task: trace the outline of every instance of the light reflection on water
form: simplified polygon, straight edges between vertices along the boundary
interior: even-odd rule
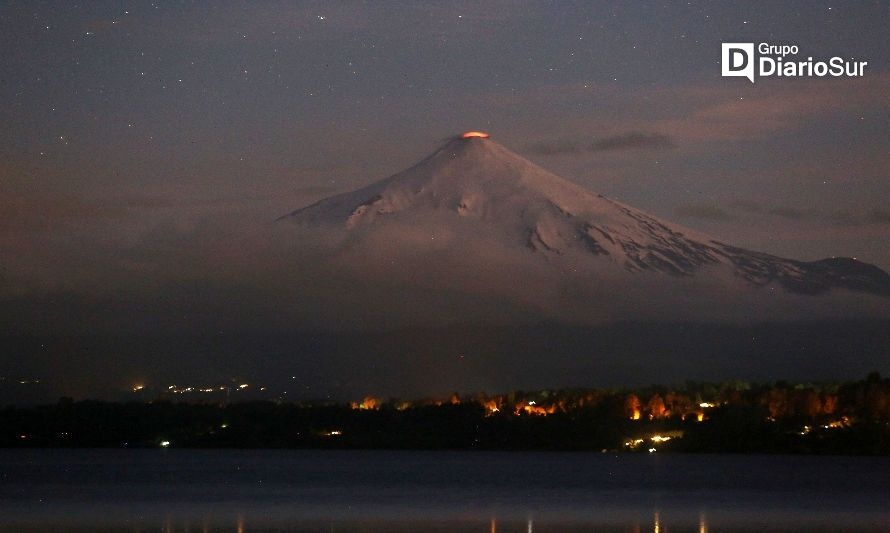
[[[521,521],[492,517],[488,521],[467,519],[398,519],[308,520],[296,520],[285,523],[258,518],[251,521],[241,514],[229,522],[219,520],[211,516],[195,519],[167,516],[159,527],[163,533],[192,532],[212,533],[232,530],[238,533],[283,531],[302,532],[344,532],[359,531],[365,533],[449,532],[502,533],[525,531],[529,533],[563,532],[570,533],[592,531],[644,533],[642,532],[665,533],[669,531],[696,531],[704,533],[710,530],[706,513],[699,513],[697,523],[691,523],[679,517],[669,522],[662,519],[661,512],[654,510],[650,521],[632,520],[623,522],[619,520],[591,521],[566,520],[556,517],[540,522],[532,518]],[[158,531],[157,525],[148,520],[133,520],[126,523],[105,522],[102,517],[96,517],[92,523],[33,522],[14,525],[0,521],[3,530],[27,531],[61,531],[72,532],[101,531]],[[848,529],[844,523],[804,521],[798,524],[778,521],[754,524],[728,523],[720,527],[720,531],[738,532],[747,531],[835,531]],[[878,521],[871,524],[861,523],[855,527],[855,531],[886,531],[886,522]]]
[[[430,523],[419,521],[376,520],[370,521],[346,521],[330,520],[323,524],[309,522],[281,527],[290,531],[346,531],[359,530],[367,532],[374,531],[416,531],[418,527],[427,530],[468,531],[485,532],[484,522],[476,523],[469,521],[437,521]],[[531,516],[524,523],[526,533],[532,533],[546,531],[584,531],[589,527],[594,525],[605,530],[613,529],[635,533],[649,532],[660,533],[666,532],[667,526],[663,526],[659,510],[654,510],[651,522],[645,523],[637,521],[623,525],[564,522],[556,520],[551,523],[545,523],[542,528],[535,530],[535,521]],[[233,524],[217,523],[207,516],[201,519],[199,524],[178,520],[168,515],[165,519],[161,529],[164,533],[174,533],[180,531],[198,531],[209,533],[220,530],[233,530],[239,533],[245,533],[249,531],[267,531],[278,530],[276,526],[264,523],[258,519],[255,529],[246,522],[244,515],[240,514],[235,517]],[[523,531],[521,522],[499,519],[494,516],[489,519],[487,528],[490,533],[514,531]],[[707,533],[708,529],[706,513],[700,512],[698,516],[697,532]],[[131,530],[140,531],[140,525],[135,524]],[[685,526],[681,521],[676,525]]]
[[[406,532],[410,531],[499,532],[607,531],[668,533],[674,531],[829,531],[834,530],[885,531],[890,519],[890,479],[877,473],[890,471],[887,458],[649,455],[447,452],[196,451],[176,450],[0,450],[0,531],[207,531]]]

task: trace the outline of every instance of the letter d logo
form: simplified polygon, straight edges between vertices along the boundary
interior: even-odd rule
[[[754,84],[754,43],[722,43],[722,56],[721,60],[722,72],[722,76],[727,77],[746,77]]]

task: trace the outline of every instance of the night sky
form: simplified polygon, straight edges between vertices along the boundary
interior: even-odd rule
[[[280,215],[334,193],[351,190],[394,173],[421,159],[455,133],[476,128],[540,165],[596,191],[740,246],[806,261],[843,254],[890,269],[890,6],[879,2],[691,3],[511,2],[423,3],[155,2],[4,2],[0,7],[0,295],[14,303],[54,291],[75,298],[105,288],[123,294],[151,291],[207,259],[204,246],[215,243],[211,265],[237,261],[241,250],[223,245],[234,233],[260,230]],[[803,56],[852,58],[869,63],[862,79],[758,79],[720,77],[721,42],[797,44]]]

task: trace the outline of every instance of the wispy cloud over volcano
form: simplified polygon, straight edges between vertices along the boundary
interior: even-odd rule
[[[591,142],[575,141],[562,141],[533,143],[526,148],[527,152],[543,155],[556,155],[589,153],[613,151],[670,149],[676,146],[673,140],[670,136],[660,133],[630,132],[628,133],[600,138]]]

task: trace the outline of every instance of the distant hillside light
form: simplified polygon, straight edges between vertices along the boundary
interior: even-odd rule
[[[465,139],[474,138],[489,138],[489,134],[484,132],[476,131],[469,131],[462,134],[461,138]]]

